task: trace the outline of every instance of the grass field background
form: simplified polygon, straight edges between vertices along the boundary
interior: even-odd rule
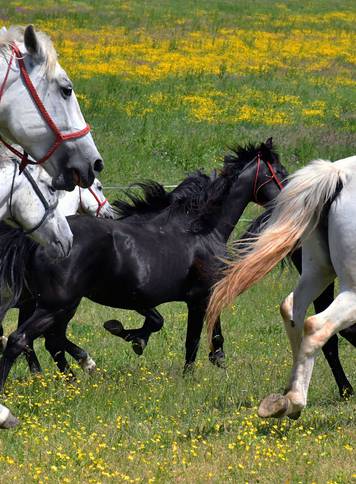
[[[32,24],[51,35],[63,65],[71,76],[84,113],[107,166],[101,177],[106,186],[123,185],[149,178],[169,184],[179,182],[189,170],[218,168],[226,148],[235,144],[263,140],[273,135],[283,162],[291,172],[314,158],[336,159],[355,154],[355,34],[356,12],[353,1],[305,1],[293,2],[212,0],[204,1],[153,0],[149,1],[0,1],[0,24]],[[30,377],[22,359],[11,372],[5,402],[23,422],[16,431],[0,433],[0,482],[141,482],[235,482],[348,483],[356,479],[355,397],[347,402],[340,401],[331,373],[321,355],[318,359],[311,386],[309,404],[299,421],[266,422],[256,418],[257,401],[272,391],[281,391],[287,379],[291,357],[279,316],[278,303],[295,286],[296,273],[277,270],[245,295],[223,316],[223,329],[226,340],[227,370],[218,370],[207,361],[208,348],[204,337],[193,376],[182,379],[186,317],[185,306],[172,303],[161,308],[166,320],[164,330],[153,336],[143,356],[139,359],[127,344],[107,334],[101,324],[114,316],[126,325],[141,325],[141,316],[83,302],[70,328],[72,338],[91,352],[100,369],[91,378],[77,370],[78,380],[71,386],[55,373],[54,366],[42,348],[42,341],[36,343],[45,372],[42,377]],[[348,375],[356,388],[355,350],[341,340],[340,353]],[[8,315],[7,331],[15,327],[16,311]],[[251,206],[245,214],[248,219],[259,212]],[[111,200],[121,192],[107,190]]]

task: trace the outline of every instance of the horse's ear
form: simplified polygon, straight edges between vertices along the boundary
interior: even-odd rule
[[[42,51],[35,31],[33,25],[28,25],[25,29],[24,36],[24,40],[25,46],[27,50],[32,56],[37,57],[42,57]]]
[[[272,149],[273,145],[273,138],[271,137],[267,139],[265,143],[265,145],[268,149]]]

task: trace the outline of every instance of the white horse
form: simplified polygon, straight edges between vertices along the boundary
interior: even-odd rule
[[[20,27],[11,27],[8,31],[3,28],[0,32],[0,127],[1,141],[16,154],[20,155],[24,167],[27,163],[27,153],[40,164],[42,164],[53,178],[53,186],[57,189],[71,190],[78,184],[88,188],[94,181],[94,170],[99,171],[103,168],[103,163],[90,133],[90,129],[84,120],[70,80],[57,61],[57,54],[49,38],[41,32],[36,32],[31,25],[24,29]],[[11,142],[21,145],[25,151],[24,155],[19,154],[17,150],[11,147],[4,137]]]
[[[307,401],[307,395],[316,354],[331,336],[356,322],[356,155],[333,163],[319,159],[299,170],[292,176],[290,182],[277,198],[273,214],[262,233],[249,242],[241,252],[238,259],[229,265],[224,278],[215,286],[208,309],[208,330],[210,341],[215,321],[222,309],[236,297],[262,278],[301,241],[303,252],[302,274],[295,290],[281,303],[281,312],[292,349],[293,357],[293,367],[290,382],[284,395],[271,394],[260,403],[259,412],[260,417],[284,417],[298,418]],[[331,305],[320,313],[305,319],[307,308],[335,278],[339,278],[340,292]]]

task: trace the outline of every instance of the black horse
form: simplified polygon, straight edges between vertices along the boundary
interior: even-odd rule
[[[27,252],[27,287],[20,303],[20,326],[10,336],[0,364],[0,384],[4,384],[11,366],[19,354],[30,349],[35,338],[45,334],[47,348],[62,371],[68,368],[63,351],[68,352],[78,359],[86,358],[85,352],[78,353],[65,336],[65,329],[84,296],[97,303],[112,307],[135,310],[145,317],[144,334],[132,338],[140,346],[140,339],[148,340],[145,335],[162,327],[163,319],[155,307],[168,301],[185,301],[188,307],[188,319],[185,368],[189,367],[195,360],[210,290],[221,268],[220,258],[227,257],[226,243],[247,204],[252,200],[264,205],[276,197],[286,174],[270,141],[255,147],[238,148],[235,154],[225,160],[225,164],[220,174],[212,179],[201,174],[190,176],[172,195],[163,193],[158,197],[152,197],[150,204],[142,201],[136,204],[135,211],[125,203],[117,203],[122,219],[114,221],[81,216],[75,216],[68,219],[75,240],[70,255],[59,264],[49,259],[42,248],[32,246]],[[222,354],[222,338],[218,323],[214,341],[214,352],[210,356],[217,364]],[[115,333],[118,325],[106,323],[106,328]]]

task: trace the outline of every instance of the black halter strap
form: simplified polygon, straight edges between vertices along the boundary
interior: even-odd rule
[[[42,203],[44,207],[45,211],[43,216],[39,223],[38,222],[35,226],[28,230],[24,230],[22,226],[16,219],[13,213],[12,206],[13,195],[16,175],[17,174],[17,170],[20,166],[16,159],[11,159],[14,163],[14,171],[12,181],[10,194],[9,207],[10,215],[12,220],[17,226],[23,230],[26,235],[29,235],[33,233],[44,223],[47,218],[56,208],[58,204],[58,198],[56,201],[51,207],[47,201],[28,169],[24,169],[22,172],[27,179],[30,183],[34,191]]]

